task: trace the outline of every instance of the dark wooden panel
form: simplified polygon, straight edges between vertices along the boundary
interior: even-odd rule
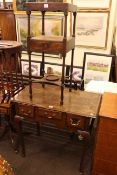
[[[93,158],[93,162],[92,171],[91,175],[116,175],[117,173],[117,94],[111,93],[104,93],[102,100],[101,107],[99,113],[99,120],[98,124],[97,133],[94,152]]]
[[[107,147],[112,148],[110,147],[115,148],[117,147],[117,138],[116,140],[117,136],[117,132],[116,134],[108,133],[100,133],[99,135],[98,133],[97,139],[97,143],[95,144],[102,146],[103,146]]]
[[[15,16],[13,12],[13,10],[7,10],[3,9],[5,10],[0,10],[0,26],[2,33],[2,39],[5,40],[17,40],[16,33],[16,25]]]
[[[115,148],[109,147],[109,145],[102,146],[98,145],[96,146],[95,157],[99,159],[108,160],[112,162],[117,163],[117,147]]]
[[[117,164],[113,163],[112,162],[99,159],[95,159],[94,164],[94,168],[95,172],[102,173],[100,174],[107,175],[116,175],[117,173]]]
[[[103,132],[101,131],[108,133],[106,132],[115,133],[117,134],[117,120],[115,119],[110,118],[102,117],[100,121],[100,123],[99,132]]]

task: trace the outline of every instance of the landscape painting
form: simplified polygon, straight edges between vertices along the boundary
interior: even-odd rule
[[[79,46],[101,48],[106,48],[107,43],[108,31],[108,26],[109,20],[108,13],[106,12],[94,12],[90,11],[86,12],[80,11],[82,12],[78,12],[77,18],[76,29],[76,45]]]
[[[100,54],[96,53],[98,54],[92,53],[93,54],[87,53],[85,53],[85,60],[84,75],[84,81],[86,85],[89,81],[94,80],[105,81],[109,81],[110,74],[112,65],[112,57],[113,59],[112,55]]]

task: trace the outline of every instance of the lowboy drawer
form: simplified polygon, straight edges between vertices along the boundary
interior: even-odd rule
[[[34,107],[30,105],[24,104],[18,104],[17,109],[17,115],[23,116],[24,117],[33,118],[34,116]]]
[[[41,118],[55,119],[60,120],[62,119],[62,112],[61,112],[54,110],[49,109],[39,108],[37,107],[35,110],[35,115],[36,119]]]
[[[85,129],[88,127],[89,121],[91,119],[84,117],[73,114],[67,114],[67,124],[68,128],[75,128],[84,130]]]

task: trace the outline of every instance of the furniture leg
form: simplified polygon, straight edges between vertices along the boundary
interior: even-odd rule
[[[72,79],[73,67],[73,63],[74,53],[74,49],[72,49],[71,62],[70,77],[70,86],[69,90],[71,93],[72,85]]]
[[[86,153],[89,145],[89,140],[90,136],[89,132],[85,131],[78,131],[78,133],[83,139],[83,148],[81,156],[80,165],[79,170],[81,175],[82,174],[84,173],[84,166]]]

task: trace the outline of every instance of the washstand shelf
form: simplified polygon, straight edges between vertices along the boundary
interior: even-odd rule
[[[77,6],[72,4],[66,3],[54,2],[46,3],[30,2],[26,2],[25,5],[27,10],[26,10],[28,18],[28,31],[27,44],[27,48],[29,59],[29,88],[30,98],[32,98],[32,88],[31,69],[31,53],[34,52],[38,52],[42,53],[42,74],[43,78],[39,81],[44,84],[43,85],[46,83],[51,84],[51,82],[46,80],[45,82],[44,71],[44,63],[45,59],[44,56],[45,53],[50,54],[61,54],[62,60],[62,75],[60,79],[60,82],[62,83],[57,83],[57,85],[59,84],[61,88],[61,94],[60,101],[60,105],[63,105],[64,93],[65,79],[64,74],[65,76],[65,63],[66,53],[70,51],[71,51],[71,58],[70,81],[70,90],[71,92],[72,82],[73,60],[74,56],[75,42],[75,27],[77,10]],[[45,20],[45,16],[46,12],[53,12],[57,13],[61,12],[65,15],[64,16],[63,36],[46,36],[45,33],[45,25],[46,27]],[[42,18],[42,35],[41,35],[37,37],[31,37],[31,23],[30,18],[31,20],[31,15],[32,11],[36,11],[41,12]],[[69,12],[73,17],[71,36],[67,36],[67,26],[68,26],[67,22]],[[44,82],[43,80],[44,77]]]

